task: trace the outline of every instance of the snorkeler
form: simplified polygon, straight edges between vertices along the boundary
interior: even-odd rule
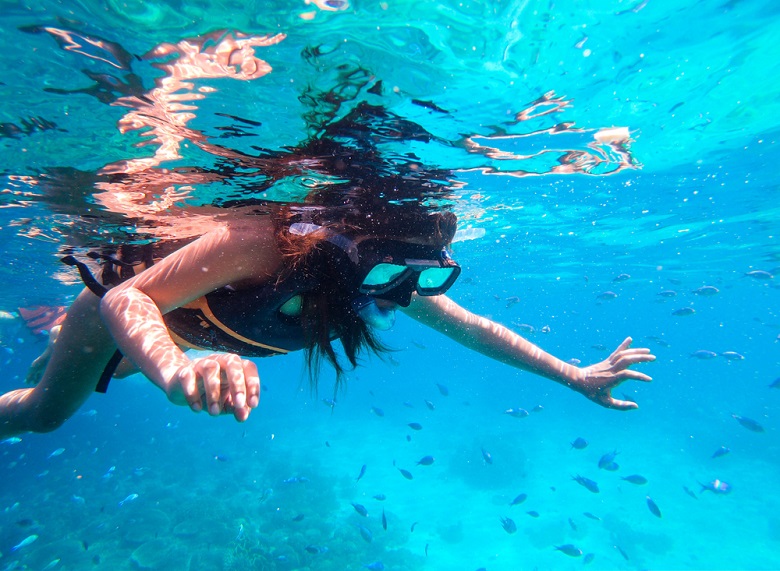
[[[624,410],[637,407],[633,402],[614,399],[609,391],[626,379],[649,381],[650,377],[628,367],[655,359],[648,349],[631,348],[629,337],[603,362],[582,368],[563,362],[503,326],[469,312],[444,295],[461,271],[447,249],[455,233],[456,217],[450,212],[430,213],[418,207],[368,212],[349,207],[334,218],[327,208],[281,209],[271,215],[239,218],[161,258],[145,255],[146,261],[114,259],[104,265],[102,279],[107,289],[83,271],[88,286],[71,305],[40,381],[35,387],[16,390],[0,396],[0,439],[25,432],[50,432],[72,416],[99,384],[108,380],[122,355],[165,393],[171,402],[215,414],[231,413],[242,422],[259,403],[260,381],[256,364],[244,357],[280,354],[305,349],[311,368],[326,358],[339,374],[343,371],[331,342],[339,339],[348,362],[355,367],[360,349],[384,350],[376,332],[390,328],[397,309],[468,347],[494,359],[562,383],[602,406]],[[184,351],[189,348],[210,349],[216,353],[190,360]]]

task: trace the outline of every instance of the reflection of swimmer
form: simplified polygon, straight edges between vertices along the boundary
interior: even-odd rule
[[[341,210],[336,218],[325,209],[278,209],[267,216],[256,216],[232,221],[160,259],[142,271],[114,273],[115,266],[104,266],[103,277],[110,287],[107,291],[84,271],[87,286],[68,311],[42,379],[35,388],[16,390],[0,397],[0,439],[27,431],[46,431],[56,428],[82,405],[101,379],[110,378],[117,348],[176,404],[188,404],[195,412],[205,408],[212,414],[231,413],[242,422],[259,402],[258,366],[243,357],[273,355],[301,349],[306,350],[310,367],[324,359],[343,372],[332,343],[338,337],[347,359],[354,367],[360,349],[384,350],[376,332],[392,327],[396,308],[464,345],[497,360],[562,383],[603,406],[620,409],[636,408],[633,402],[613,399],[609,391],[627,379],[651,380],[629,366],[654,359],[648,349],[630,349],[631,338],[625,340],[608,359],[584,369],[564,363],[503,326],[473,314],[444,295],[461,271],[446,248],[455,234],[455,216],[449,212],[431,214],[417,206],[366,212],[356,208]],[[214,350],[214,355],[189,359],[181,349],[196,347]]]

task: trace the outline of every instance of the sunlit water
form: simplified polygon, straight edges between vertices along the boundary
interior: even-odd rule
[[[142,377],[113,382],[108,395],[95,395],[77,416],[56,432],[0,444],[0,569],[266,569],[359,570],[382,562],[385,569],[770,569],[780,567],[778,389],[768,387],[780,375],[779,200],[773,171],[778,163],[780,6],[773,2],[343,2],[4,2],[0,8],[2,33],[0,142],[3,309],[68,303],[81,288],[76,276],[56,261],[65,247],[79,251],[120,239],[144,241],[173,230],[197,234],[210,224],[211,214],[184,222],[181,213],[251,195],[259,179],[242,160],[299,145],[327,117],[337,121],[362,103],[381,105],[431,136],[379,144],[388,155],[412,153],[427,165],[454,171],[449,203],[474,238],[454,245],[465,274],[449,293],[468,308],[513,327],[562,359],[601,360],[628,334],[659,357],[641,369],[654,377],[653,384],[626,383],[615,392],[639,401],[639,411],[606,411],[553,383],[492,363],[403,318],[385,338],[397,351],[385,363],[373,358],[351,374],[333,410],[320,399],[331,396],[332,373],[324,372],[319,396],[311,395],[299,355],[260,361],[265,388],[261,406],[244,425],[175,408]],[[46,344],[9,314],[2,324],[3,390],[20,387],[28,365]],[[267,68],[230,66],[196,75],[186,63],[186,46],[213,47],[228,38],[248,40],[245,51]],[[321,182],[292,177],[266,190],[265,199],[294,199]],[[691,357],[700,350],[739,353],[743,360]],[[699,490],[717,478],[733,487],[727,496]],[[616,450],[617,472],[597,468],[599,457]],[[572,480],[578,474],[599,482],[596,495]],[[748,431],[732,415],[755,419],[765,432]],[[503,414],[506,409],[539,407],[524,419]],[[568,544],[584,552],[576,558],[554,548]],[[643,486],[620,479],[634,473],[648,478]],[[706,284],[719,290],[712,297],[693,292]],[[518,529],[509,535],[500,524],[508,516]],[[578,436],[590,442],[582,451],[569,445]],[[432,466],[415,465],[426,454],[436,457]],[[660,519],[648,510],[648,495],[661,511]],[[711,458],[722,445],[731,452]],[[526,502],[509,505],[522,492]]]

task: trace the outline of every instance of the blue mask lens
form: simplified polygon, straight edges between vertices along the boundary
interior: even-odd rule
[[[387,331],[394,325],[395,319],[395,309],[385,309],[378,307],[375,300],[369,296],[361,296],[352,302],[353,307],[358,315],[366,324],[375,329],[382,331]]]

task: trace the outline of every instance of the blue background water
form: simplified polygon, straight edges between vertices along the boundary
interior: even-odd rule
[[[264,122],[255,137],[229,140],[229,146],[249,152],[250,144],[277,149],[304,139],[300,86],[322,83],[340,62],[358,63],[398,90],[384,104],[447,141],[468,134],[487,134],[549,90],[573,102],[568,108],[516,128],[527,133],[570,120],[582,129],[628,126],[637,167],[607,177],[583,174],[516,177],[461,173],[466,185],[455,203],[463,224],[485,230],[485,237],[456,244],[455,254],[466,272],[450,294],[469,308],[510,326],[533,325],[532,340],[563,359],[602,360],[628,334],[659,357],[641,369],[654,377],[653,384],[628,383],[618,389],[640,402],[639,411],[607,411],[552,383],[467,353],[443,337],[402,318],[385,339],[398,350],[387,363],[371,359],[352,374],[333,411],[321,402],[333,378],[325,372],[320,396],[310,395],[299,355],[260,361],[265,390],[261,406],[244,425],[174,408],[142,377],[114,383],[108,396],[95,395],[60,431],[0,445],[0,569],[30,568],[95,569],[356,569],[381,560],[387,569],[577,569],[584,563],[553,549],[568,542],[593,555],[592,569],[778,569],[780,512],[777,415],[780,391],[767,386],[780,375],[778,281],[745,277],[752,269],[779,273],[777,182],[780,60],[772,54],[780,35],[779,7],[771,1],[715,2],[361,2],[321,4],[253,2],[4,2],[2,6],[1,122],[17,125],[40,116],[57,127],[0,138],[0,161],[6,190],[35,190],[29,180],[56,166],[94,170],[116,161],[151,155],[150,147],[133,147],[139,135],[118,133],[117,122],[126,111],[83,94],[55,94],[43,88],[78,89],[91,85],[81,70],[122,75],[106,64],[57,47],[50,34],[21,32],[23,26],[55,26],[117,42],[132,54],[215,30],[289,34],[278,46],[257,49],[275,71],[253,82],[203,81],[219,91],[202,102],[192,126],[216,137],[220,111]],[[72,227],[70,218],[33,197],[22,205],[6,191],[0,213],[3,260],[0,309],[69,302],[80,288],[56,261],[57,248]],[[18,387],[29,363],[45,345],[14,320],[3,323],[3,391]],[[497,161],[434,144],[413,149],[445,168],[502,167]],[[321,45],[331,52],[319,68],[301,60],[304,47]],[[731,495],[699,494],[699,485],[718,478],[734,486]],[[690,358],[700,349],[739,352],[745,360]],[[159,73],[149,64],[135,62],[133,70],[148,86]],[[593,495],[570,479],[578,473],[598,481],[601,493]],[[601,454],[617,450],[618,472],[597,469]],[[538,406],[545,409],[520,420],[502,413],[509,408]],[[749,432],[730,415],[753,417],[766,432]],[[183,164],[209,164],[213,158],[189,149]],[[409,103],[415,97],[451,111],[445,116]],[[554,147],[557,140],[543,132],[523,144]],[[704,284],[721,290],[710,298],[690,293]],[[649,480],[639,487],[619,479],[636,472]],[[572,450],[569,443],[580,435],[591,443],[584,451]],[[512,517],[519,532],[509,535],[498,518]],[[646,495],[659,504],[661,520],[647,510]],[[11,553],[12,547],[33,533],[37,542]],[[556,163],[542,158],[531,165],[542,173]],[[414,464],[427,453],[437,458],[429,468]],[[358,523],[372,530],[372,543],[361,538]],[[367,506],[369,518],[358,516],[351,502]],[[710,458],[720,445],[732,449],[726,457]],[[694,307],[694,316],[672,316],[681,307]],[[521,506],[508,506],[521,491],[529,496]],[[608,289],[619,295],[611,301],[597,298]],[[485,464],[480,450],[489,450],[494,463]],[[415,474],[405,480],[392,463]],[[388,531],[379,523],[384,508]]]

